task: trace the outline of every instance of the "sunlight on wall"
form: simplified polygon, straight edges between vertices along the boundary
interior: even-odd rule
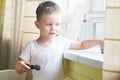
[[[92,1],[86,0],[52,0],[54,1],[60,5],[62,9],[63,18],[62,21],[61,28],[61,32],[66,35],[67,32],[71,33],[73,30],[69,30],[71,22],[72,24],[73,22],[73,20],[75,16],[75,13],[78,8],[80,9],[84,7],[85,13],[84,12],[83,22],[77,21],[77,22],[81,24],[77,25],[75,22],[74,27],[74,29],[76,25],[78,29],[78,27],[80,28],[79,33],[78,40],[83,41],[81,40],[94,38],[99,39],[103,39],[104,37],[104,31],[105,25],[104,18],[105,18],[104,16],[106,0],[90,0]],[[96,4],[96,3],[100,3],[101,4]],[[102,24],[98,24],[100,23],[102,22]],[[75,34],[74,36],[76,36]]]
[[[0,37],[1,35],[1,19],[2,7],[2,0],[0,0]],[[1,41],[1,40],[0,39],[0,41]]]
[[[75,11],[77,7],[82,6],[84,6],[87,2],[87,0],[51,0],[54,1],[61,6],[62,9],[64,14],[68,15],[69,14],[74,13],[74,11]]]
[[[83,10],[82,8],[84,7],[84,11],[85,9],[86,11],[85,7],[87,2],[87,0],[52,0],[54,1],[61,6],[63,16],[62,20],[61,29],[60,29],[63,34],[65,34],[65,35],[67,38],[69,34],[70,35],[73,33],[74,30],[70,30],[73,29],[72,27],[74,26],[74,29],[76,27],[77,28],[77,32],[79,33],[78,29],[79,31],[78,27],[79,29],[80,27],[82,24],[81,25],[81,20],[78,19],[82,17],[79,16],[80,14],[79,15],[78,13],[79,18],[77,18],[77,22],[75,24],[73,20],[75,20],[76,10],[80,10],[78,9],[82,10],[81,9]],[[76,33],[75,36],[77,36]],[[73,26],[71,26],[72,24]],[[70,34],[68,33],[72,33]],[[76,24],[77,23],[79,24]]]

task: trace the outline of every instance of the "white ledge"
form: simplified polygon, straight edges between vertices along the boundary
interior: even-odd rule
[[[100,48],[98,48],[94,47],[89,49],[83,50],[70,50],[62,52],[64,53],[64,58],[70,60],[85,64],[96,68],[102,69],[103,59],[103,55],[100,50]]]

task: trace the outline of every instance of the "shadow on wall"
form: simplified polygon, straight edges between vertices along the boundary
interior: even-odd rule
[[[2,25],[1,27],[2,23],[1,25],[1,19],[2,7],[2,0],[0,0],[0,55],[1,53],[1,47],[2,35]]]
[[[1,41],[2,43],[2,45],[0,45],[1,47],[0,60],[0,70],[7,69],[9,69],[10,57],[10,51],[11,53],[10,48],[10,40],[6,40],[8,39]]]
[[[0,70],[7,69],[9,68],[10,58],[10,51],[11,53],[10,48],[11,45],[10,44],[10,39],[3,37],[3,16],[2,18],[3,13],[2,15],[3,11],[2,9],[3,7],[3,0],[0,0]]]

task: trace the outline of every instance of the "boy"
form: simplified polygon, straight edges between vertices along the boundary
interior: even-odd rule
[[[20,61],[17,62],[15,68],[18,73],[21,74],[30,70],[30,66],[29,68],[28,64],[35,64],[40,65],[41,69],[39,71],[33,70],[32,72],[33,76],[33,80],[62,80],[64,79],[62,58],[62,54],[64,50],[72,49],[76,50],[80,50],[89,48],[99,44],[101,46],[101,50],[103,50],[103,41],[99,40],[86,40],[82,42],[77,41],[73,41],[69,39],[63,37],[57,36],[56,35],[59,29],[60,25],[61,16],[60,11],[60,7],[55,3],[51,1],[48,1],[41,3],[38,7],[36,11],[37,20],[35,22],[36,27],[40,30],[40,36],[39,38],[28,43],[25,47],[20,56]]]

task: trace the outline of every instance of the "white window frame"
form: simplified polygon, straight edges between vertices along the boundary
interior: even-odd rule
[[[105,9],[101,10],[92,10],[92,5],[93,1],[96,1],[94,0],[88,0],[87,3],[88,1],[87,5],[88,3],[88,10],[86,16],[87,23],[86,21],[87,27],[87,39],[95,39],[95,30],[94,27],[95,29],[95,24],[100,23],[105,23]],[[106,0],[104,0],[104,1],[105,1]],[[97,2],[97,4],[98,4],[98,3]]]

